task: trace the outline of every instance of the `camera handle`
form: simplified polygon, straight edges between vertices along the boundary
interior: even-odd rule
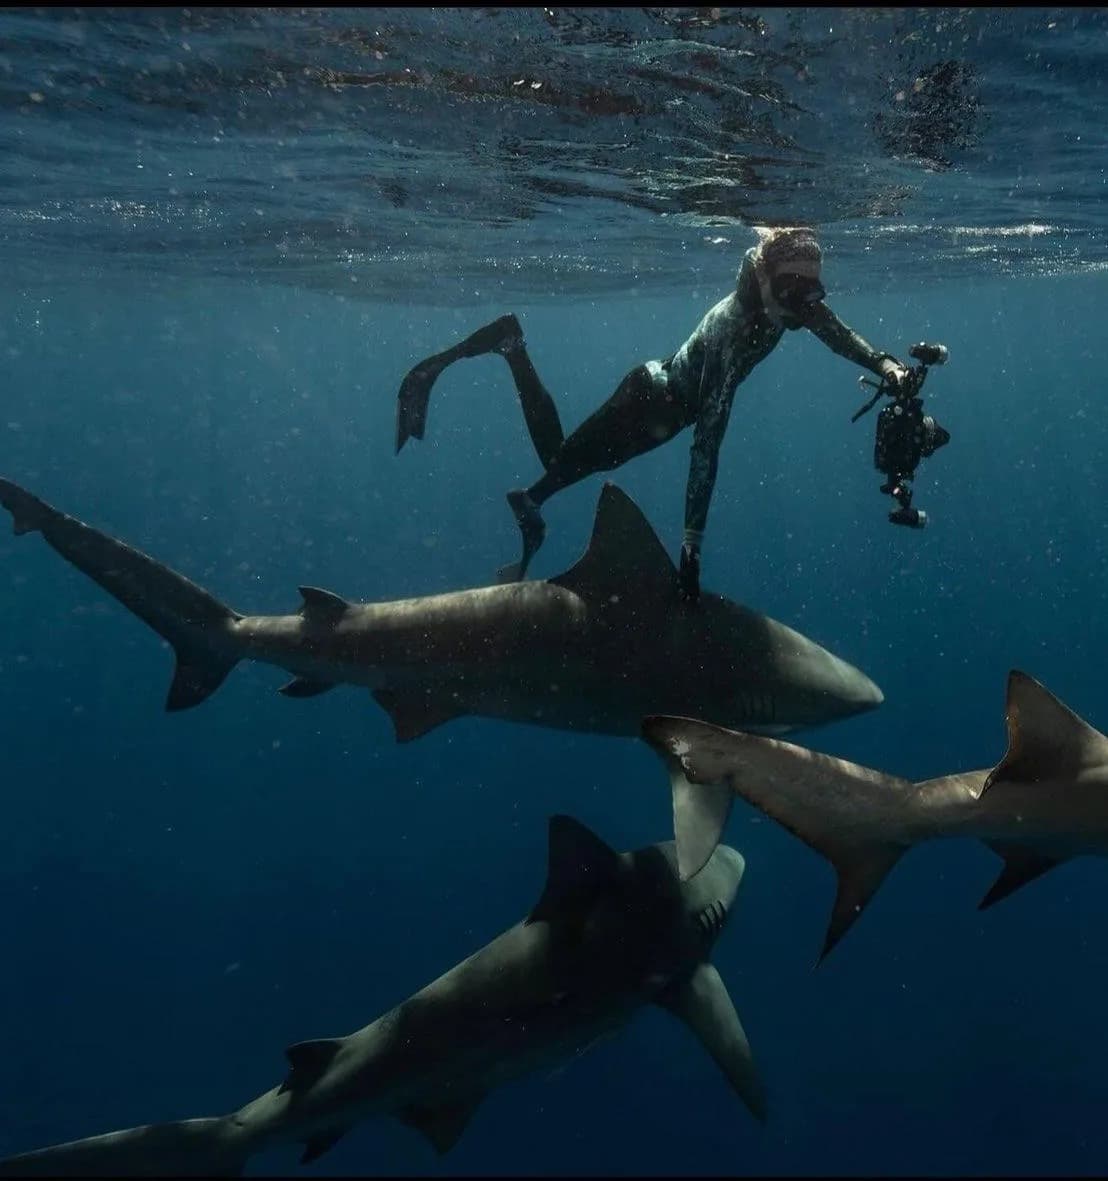
[[[935,364],[944,365],[949,355],[946,345],[921,343],[909,348],[909,355],[918,361],[918,365],[908,368],[906,378],[900,383],[893,385],[883,376],[880,382],[864,376],[859,377],[859,385],[873,388],[876,392],[851,418],[852,423],[856,422],[876,405],[884,394],[902,401],[918,397],[926,379],[929,365]]]

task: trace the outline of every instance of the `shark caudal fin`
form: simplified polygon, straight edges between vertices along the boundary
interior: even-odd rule
[[[682,879],[701,869],[718,842],[731,805],[727,795],[736,794],[760,809],[830,861],[838,876],[838,889],[820,961],[831,951],[860,914],[909,843],[903,835],[903,808],[915,789],[911,782],[778,740],[733,731],[690,719],[654,715],[643,720],[643,736],[668,766],[673,788],[675,836]]]
[[[1087,770],[1108,765],[1108,738],[1075,713],[1035,679],[1018,670],[1011,670],[1008,681],[1006,711],[1009,749],[987,777],[981,791],[1003,794],[1007,785],[1073,780]],[[995,853],[1005,861],[1001,873],[980,902],[979,909],[987,909],[1067,859],[1045,854],[1024,843],[988,842]]]
[[[171,643],[178,662],[165,707],[172,712],[199,704],[220,686],[239,659],[225,634],[230,623],[242,618],[192,582],[139,551],[59,511],[12,482],[0,478],[0,502],[12,515],[15,534],[40,531],[48,544]]]
[[[65,1176],[94,1177],[228,1177],[241,1175],[249,1155],[249,1148],[224,1116],[143,1126],[52,1146],[0,1160],[0,1177]]]

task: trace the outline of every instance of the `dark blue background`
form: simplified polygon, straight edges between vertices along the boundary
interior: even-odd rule
[[[161,641],[40,541],[0,537],[0,715],[4,720],[0,858],[0,1154],[143,1122],[225,1112],[282,1078],[286,1043],[357,1029],[519,919],[542,887],[547,815],[568,810],[620,849],[671,837],[667,778],[642,743],[462,718],[405,747],[368,694],[347,688],[309,702],[278,698],[279,669],[242,665],[209,703],[179,716],[161,712],[173,661]],[[759,1129],[686,1031],[656,1010],[550,1079],[534,1077],[489,1096],[455,1150],[440,1160],[414,1132],[386,1119],[361,1126],[309,1172],[1103,1172],[1107,867],[1092,859],[1065,866],[985,915],[974,909],[1000,864],[984,847],[964,841],[927,845],[905,858],[841,948],[813,974],[834,887],[831,868],[783,830],[740,806],[727,833],[749,862],[738,910],[716,953],[769,1085],[771,1122]],[[709,525],[703,582],[797,627],[871,674],[888,696],[879,712],[802,737],[807,744],[913,778],[991,764],[1004,753],[1004,681],[1011,666],[1027,670],[1095,724],[1108,722],[1103,666],[1104,468],[1102,277],[963,283],[882,297],[834,297],[834,249],[826,266],[833,308],[877,346],[901,353],[920,337],[946,341],[952,360],[928,382],[928,405],[954,434],[951,445],[921,467],[916,499],[934,518],[925,534],[891,529],[871,461],[873,418],[851,427],[858,371],[805,334],[790,334],[738,393]],[[518,546],[503,491],[538,474],[505,367],[498,357],[460,363],[436,387],[427,438],[393,457],[395,390],[410,364],[508,308],[430,310],[250,286],[176,284],[157,294],[116,289],[3,298],[0,470],[63,509],[143,548],[243,611],[294,610],[299,582],[373,601],[485,583]],[[647,298],[518,307],[533,357],[572,428],[637,361],[670,354],[730,282],[735,260],[721,259],[718,287]],[[688,437],[617,473],[673,552],[680,537]],[[538,578],[563,570],[584,548],[600,484],[597,478],[551,502]],[[294,1167],[292,1148],[260,1156],[251,1169]]]

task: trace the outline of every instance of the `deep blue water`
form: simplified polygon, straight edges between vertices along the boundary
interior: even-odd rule
[[[228,1111],[281,1078],[287,1043],[356,1030],[521,918],[543,887],[547,816],[569,811],[621,850],[671,837],[669,786],[655,756],[640,742],[461,718],[404,747],[368,694],[347,688],[307,702],[278,697],[279,670],[245,664],[198,710],[164,714],[172,657],[151,632],[41,542],[0,536],[0,703],[4,750],[0,829],[0,1155],[141,1123]],[[635,362],[668,355],[728,286],[751,233],[736,218],[730,248],[706,253],[666,290],[525,288],[525,274],[491,303],[497,275],[472,299],[449,260],[410,288],[350,296],[268,276],[211,277],[167,254],[106,280],[85,263],[0,290],[0,473],[185,573],[240,610],[289,611],[303,582],[369,601],[484,584],[518,545],[502,493],[538,474],[505,366],[497,357],[459,363],[437,385],[426,439],[393,456],[395,391],[411,363],[508,309],[520,313],[531,354],[571,427],[591,411]],[[417,1134],[387,1118],[364,1123],[305,1173],[1100,1173],[1104,1172],[1108,866],[1090,858],[1065,865],[985,914],[974,909],[1000,864],[983,846],[961,840],[922,846],[904,859],[842,945],[813,973],[835,887],[830,866],[781,828],[739,804],[726,835],[748,860],[736,914],[715,950],[769,1087],[770,1123],[756,1127],[692,1037],[665,1012],[652,1010],[552,1078],[532,1077],[491,1094],[452,1153],[439,1159]],[[790,334],[739,391],[723,454],[704,558],[704,584],[789,623],[867,671],[887,694],[880,711],[801,736],[807,745],[915,779],[994,763],[1005,752],[1004,689],[1009,668],[1025,669],[1098,727],[1108,725],[1103,675],[1108,425],[1103,409],[1105,275],[1093,267],[1007,269],[984,257],[946,281],[923,258],[917,282],[895,219],[826,226],[826,279],[832,308],[881,349],[939,338],[952,356],[929,380],[925,397],[954,440],[921,467],[915,497],[933,519],[923,534],[890,528],[871,461],[873,418],[852,427],[858,371],[805,334]],[[672,551],[680,540],[688,436],[616,473]],[[601,482],[597,477],[553,500],[536,577],[564,570],[584,548]],[[254,1159],[250,1172],[295,1168],[292,1148]],[[836,249],[850,259],[850,282],[836,284]],[[855,256],[869,224],[872,252]]]

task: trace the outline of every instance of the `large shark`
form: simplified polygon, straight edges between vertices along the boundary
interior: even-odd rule
[[[1026,673],[1010,671],[1007,690],[1008,749],[1003,759],[991,769],[964,771],[916,783],[782,741],[735,732],[685,717],[650,717],[643,722],[643,735],[665,761],[671,776],[679,866],[682,875],[693,875],[717,846],[736,794],[762,810],[829,860],[837,872],[838,888],[821,958],[825,957],[851,926],[902,854],[918,842],[939,837],[977,837],[1005,861],[999,876],[978,905],[984,910],[1072,856],[1084,854],[1108,855],[1108,740]]]
[[[286,1050],[291,1069],[283,1082],[229,1115],[142,1126],[26,1153],[0,1162],[0,1175],[237,1175],[252,1154],[280,1143],[303,1143],[302,1164],[318,1158],[358,1122],[377,1113],[393,1115],[422,1132],[440,1153],[454,1145],[485,1095],[503,1082],[566,1062],[627,1023],[641,1006],[652,1003],[668,1009],[688,1025],[752,1113],[764,1120],[765,1101],[746,1037],[724,983],[708,957],[730,913],[745,868],[742,856],[721,844],[700,872],[684,884],[679,880],[672,841],[620,855],[573,818],[558,815],[550,820],[548,877],[541,898],[525,919],[377,1020],[347,1037],[301,1042]]]
[[[674,566],[637,506],[611,483],[603,488],[588,550],[570,570],[553,579],[473,589],[393,602],[355,605],[326,590],[301,586],[302,606],[295,615],[243,616],[157,561],[52,507],[17,485],[0,479],[0,501],[12,514],[16,534],[39,531],[53,548],[161,634],[173,646],[178,661],[166,709],[182,710],[208,698],[241,658],[276,664],[295,675],[280,691],[291,697],[312,697],[343,682],[368,687],[391,716],[398,741],[407,742],[460,715],[478,715],[555,727],[636,736],[644,714],[666,712],[702,717],[732,727],[780,732],[842,718],[880,705],[884,695],[861,671],[781,623],[717,595],[704,594],[696,607],[680,604]]]

